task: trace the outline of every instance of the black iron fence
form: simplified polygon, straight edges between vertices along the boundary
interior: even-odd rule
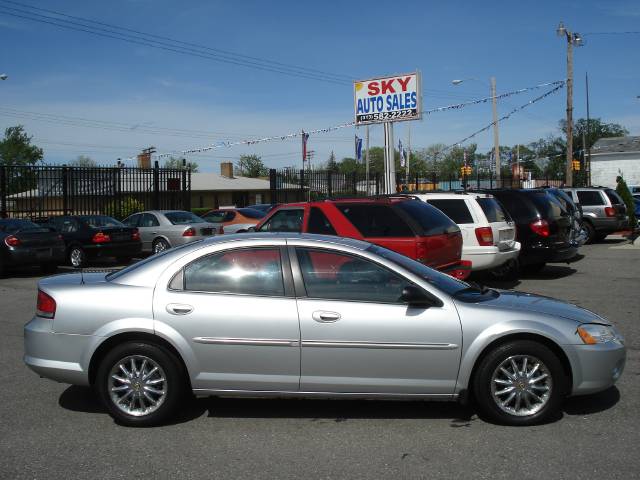
[[[157,161],[154,168],[106,167],[30,166],[0,165],[0,218],[12,217],[37,219],[62,214],[106,214],[119,218],[123,218],[133,212],[148,209],[190,209],[191,172],[186,169],[173,169],[159,168]]]
[[[343,173],[321,170],[298,170],[288,169],[278,170],[272,169],[269,174],[272,203],[282,203],[330,198],[350,197],[382,194],[386,191],[383,174],[371,173],[368,178],[361,172]],[[398,173],[392,189],[395,192],[412,192],[431,191],[474,190],[498,188],[533,188],[545,186],[554,186],[559,187],[564,185],[564,179],[544,175],[534,176],[530,174],[502,176],[496,180],[494,173],[477,173],[466,176],[456,175],[439,175],[435,173],[426,175],[412,175],[408,177],[403,173]],[[578,176],[574,183],[581,186],[584,182]]]

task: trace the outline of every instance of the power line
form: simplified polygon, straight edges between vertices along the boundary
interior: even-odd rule
[[[94,21],[82,19],[83,23],[67,20],[22,9],[6,6],[0,12],[2,14],[72,30],[158,49],[246,67],[308,79],[322,81],[337,84],[351,84],[347,77],[333,74],[313,73],[304,67],[287,67],[271,62],[244,59],[236,54],[228,54],[208,52],[211,47],[199,46],[195,48],[182,46],[180,41],[165,42],[148,38],[149,34],[130,34],[91,25]],[[8,0],[0,0],[4,4]]]
[[[589,32],[582,34],[585,35],[633,35],[640,34],[640,31],[620,31],[618,32]]]

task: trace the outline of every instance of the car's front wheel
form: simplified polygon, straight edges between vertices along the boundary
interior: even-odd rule
[[[163,252],[171,247],[167,241],[161,238],[158,238],[153,242],[152,249],[153,254],[157,254]]]
[[[560,360],[555,353],[543,344],[526,340],[519,340],[502,345],[487,354],[478,366],[473,383],[474,396],[480,413],[489,420],[497,423],[518,426],[534,425],[547,421],[558,413],[568,388],[568,380]]]
[[[173,354],[161,347],[152,344],[137,342],[127,342],[112,349],[101,362],[96,377],[96,388],[102,401],[114,419],[127,426],[146,427],[161,424],[176,412],[180,400],[185,391],[185,379],[182,378],[180,365]]]

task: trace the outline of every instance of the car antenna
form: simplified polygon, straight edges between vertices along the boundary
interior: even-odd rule
[[[81,284],[84,284],[85,283],[84,278],[84,268],[82,267],[80,267],[81,280]]]

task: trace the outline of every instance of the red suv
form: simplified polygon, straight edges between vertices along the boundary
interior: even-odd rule
[[[367,241],[395,251],[457,278],[464,279],[470,275],[470,263],[461,261],[462,237],[459,227],[441,211],[419,200],[405,197],[385,197],[376,199],[368,198],[330,200],[282,205],[272,210],[256,227],[256,231],[285,232],[299,232],[341,236]]]

